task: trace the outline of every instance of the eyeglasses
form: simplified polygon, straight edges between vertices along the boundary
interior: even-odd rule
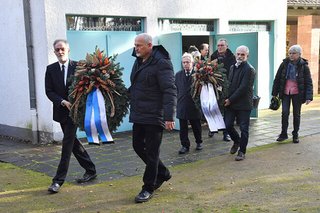
[[[243,53],[237,53],[238,57],[240,55],[241,56],[245,56],[247,54]]]
[[[226,45],[222,44],[219,44],[217,45],[218,47],[221,46],[221,47]]]
[[[65,48],[55,48],[55,51],[58,52],[61,50],[61,51],[65,51]]]

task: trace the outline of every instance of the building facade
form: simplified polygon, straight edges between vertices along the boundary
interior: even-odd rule
[[[313,81],[313,87],[315,95],[320,93],[320,0],[288,0],[287,30],[287,48],[295,44],[300,44],[303,50],[303,57],[308,60],[311,73]]]
[[[3,32],[0,37],[3,50],[0,54],[1,58],[1,72],[3,76],[0,80],[1,85],[0,120],[0,134],[30,140],[34,143],[45,143],[61,139],[61,131],[59,125],[52,120],[52,106],[45,94],[44,81],[45,70],[47,65],[56,61],[52,45],[53,41],[58,38],[65,38],[69,40],[71,49],[71,58],[76,60],[83,59],[87,52],[93,52],[96,45],[106,50],[107,54],[118,54],[118,60],[124,68],[124,81],[129,87],[129,77],[134,59],[131,55],[133,46],[134,37],[141,32],[146,32],[154,36],[154,44],[163,44],[170,53],[174,65],[175,73],[181,69],[181,56],[189,45],[198,45],[205,42],[210,44],[210,54],[215,50],[216,42],[219,38],[224,37],[228,39],[230,49],[234,52],[236,47],[243,44],[249,46],[250,50],[249,60],[258,71],[255,88],[256,93],[262,97],[259,108],[268,108],[273,77],[286,52],[286,26],[287,0],[258,1],[254,0],[239,1],[235,0],[206,0],[200,1],[184,0],[174,1],[166,0],[142,1],[119,0],[115,1],[95,0],[12,0],[3,2],[0,25]],[[131,126],[126,118],[117,131],[130,130]]]

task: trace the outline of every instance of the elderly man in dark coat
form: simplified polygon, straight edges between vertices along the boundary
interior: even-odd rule
[[[184,69],[178,72],[175,77],[175,82],[177,89],[177,118],[179,119],[180,127],[180,139],[182,147],[179,151],[179,154],[184,154],[189,152],[190,142],[188,135],[188,122],[190,123],[193,131],[197,146],[196,145],[196,150],[202,150],[201,121],[200,123],[201,113],[197,108],[193,100],[190,92],[191,88],[192,80],[191,76],[193,73],[193,57],[190,53],[185,53],[182,57],[182,64]]]
[[[146,202],[152,197],[154,190],[158,189],[163,183],[171,178],[169,170],[162,162],[159,158],[161,141],[162,141],[163,129],[172,130],[174,127],[174,118],[176,106],[176,88],[174,82],[174,76],[173,67],[168,53],[163,46],[152,46],[152,36],[145,33],[138,35],[135,39],[135,46],[133,54],[136,58],[130,78],[131,82],[131,86],[129,90],[130,94],[130,114],[129,121],[133,123],[133,147],[138,156],[143,160],[146,165],[143,180],[144,184],[140,193],[135,198],[136,203]]]
[[[229,82],[228,96],[225,102],[226,111],[225,112],[225,122],[227,131],[230,135],[232,140],[234,143],[230,151],[231,154],[235,154],[238,150],[238,154],[235,159],[236,161],[240,161],[245,159],[246,149],[248,143],[249,135],[250,114],[253,106],[252,97],[253,99],[253,87],[255,76],[255,70],[247,61],[249,53],[248,47],[244,46],[239,46],[236,50],[236,64],[231,66],[230,71],[228,78]],[[234,127],[234,122],[236,118],[239,122],[241,134],[240,136],[238,132]]]

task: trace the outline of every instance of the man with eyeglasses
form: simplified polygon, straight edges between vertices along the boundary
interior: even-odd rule
[[[193,64],[194,60],[192,55],[189,53],[183,53],[182,60],[183,70],[176,73],[175,78],[175,84],[177,88],[177,114],[176,116],[179,120],[180,128],[179,137],[180,135],[181,148],[178,153],[181,154],[185,154],[189,151],[190,145],[190,141],[188,135],[188,123],[190,123],[192,128],[196,144],[196,150],[203,150],[202,143],[202,139],[201,132],[202,134],[201,123],[201,113],[195,104],[193,100],[191,95],[192,75],[194,73],[193,68]]]
[[[74,74],[77,62],[70,60],[69,55],[70,50],[68,42],[62,38],[54,41],[53,45],[55,54],[58,60],[59,61],[47,66],[45,77],[45,90],[47,96],[53,104],[53,120],[60,123],[63,132],[62,149],[60,162],[55,176],[52,181],[52,183],[47,190],[52,193],[57,193],[64,182],[68,171],[71,154],[72,152],[79,163],[86,171],[82,178],[76,180],[79,183],[85,183],[97,177],[95,166],[91,160],[89,155],[81,143],[76,137],[76,133],[77,127],[69,116],[69,111],[71,107],[71,104],[68,100],[68,89],[71,84],[68,80],[69,76]]]
[[[234,55],[230,49],[228,48],[228,44],[226,39],[222,38],[218,40],[217,45],[217,49],[211,56],[211,61],[217,59],[219,64],[223,63],[225,70],[226,68],[226,74],[228,78],[229,71],[231,66],[236,63],[236,59]],[[231,140],[229,135],[225,129],[223,132],[223,140],[227,142],[228,142]],[[213,137],[214,136],[214,132],[209,131],[208,134],[209,137]],[[222,108],[221,110],[222,114],[224,114],[224,110]]]
[[[253,105],[253,87],[255,76],[255,70],[247,61],[249,53],[249,48],[243,45],[236,48],[236,63],[231,66],[228,78],[229,84],[228,91],[228,95],[224,105],[226,107],[225,114],[224,118],[227,131],[230,135],[232,140],[234,143],[230,151],[231,154],[235,154],[238,150],[238,153],[235,159],[236,161],[240,161],[245,159],[246,149],[248,143],[249,135],[249,131],[250,115]],[[234,127],[234,122],[236,118],[239,123],[240,130],[241,132],[241,137]]]

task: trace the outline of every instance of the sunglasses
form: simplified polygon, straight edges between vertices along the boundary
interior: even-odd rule
[[[65,48],[55,48],[55,51],[58,52],[61,50],[61,51],[65,51]]]

